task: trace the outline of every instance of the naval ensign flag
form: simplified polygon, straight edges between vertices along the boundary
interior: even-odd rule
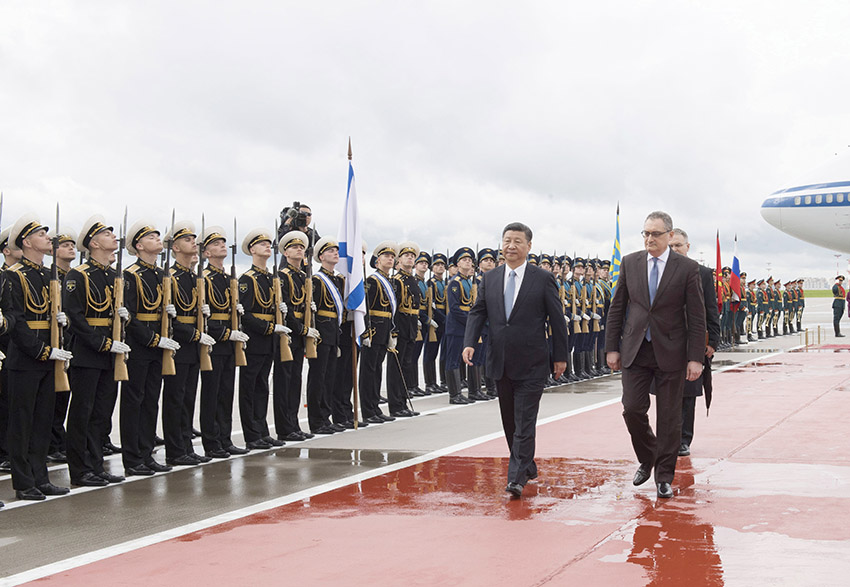
[[[359,337],[365,330],[366,303],[365,299],[364,272],[362,257],[362,247],[361,226],[356,194],[353,167],[349,160],[348,185],[344,211],[338,237],[339,249],[339,261],[336,269],[345,277],[345,289],[344,294],[346,307],[349,313],[353,317],[355,337],[359,346]]]

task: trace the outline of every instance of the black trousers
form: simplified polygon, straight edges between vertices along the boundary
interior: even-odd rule
[[[129,380],[121,383],[121,393],[119,411],[120,433],[124,468],[135,467],[153,461],[152,455],[155,444],[156,427],[159,408],[160,390],[163,382],[161,358],[153,359],[136,359],[131,353],[127,366]]]
[[[846,302],[842,301],[839,303],[834,302],[833,307],[833,321],[835,335],[840,333],[840,322],[844,313],[845,303]]]
[[[332,422],[341,424],[354,420],[352,403],[353,381],[354,377],[352,365],[352,341],[344,327],[340,347],[340,355],[336,361],[336,366],[333,379],[331,395],[331,402]],[[358,387],[362,387],[362,381]]]
[[[273,407],[276,432],[278,437],[282,438],[291,433],[301,431],[300,425],[298,421],[298,413],[301,401],[302,375],[304,356],[304,349],[303,336],[293,336],[290,344],[293,360],[282,364],[279,360],[279,352],[275,351],[275,358],[273,380]]]
[[[413,351],[414,341],[400,336],[398,336],[395,351],[395,357],[387,356],[387,392],[388,406],[391,414],[398,411],[406,409],[407,395],[407,379],[409,368],[408,364]]]
[[[387,353],[387,346],[373,341],[371,347],[362,347],[362,356],[360,364],[360,401],[363,418],[368,418],[382,413],[379,406],[380,392],[382,377],[382,366]]]
[[[65,421],[67,417],[68,406],[70,401],[70,391],[55,392],[54,410],[51,428],[49,448],[49,453],[62,452],[66,452],[66,436]]]
[[[688,397],[683,397],[682,410],[682,425],[681,444],[690,446],[694,436],[695,418],[695,409],[697,397],[692,396]]]
[[[24,490],[49,482],[46,461],[48,452],[54,405],[54,391],[53,370],[33,371],[16,370],[11,369],[8,377],[9,391],[8,405],[9,419],[7,444],[11,466],[12,482],[14,490]]]
[[[112,368],[105,369],[71,366],[69,376],[72,393],[69,408],[67,429],[68,463],[71,480],[76,481],[85,473],[103,473],[103,441],[111,427],[111,421],[118,393],[118,384],[114,381]]]
[[[655,482],[672,482],[682,436],[682,402],[685,373],[684,369],[670,372],[659,370],[651,343],[644,340],[632,365],[622,370],[623,398],[623,415],[638,461],[645,466],[655,468]],[[647,416],[650,405],[650,388],[654,382],[656,397],[656,433],[652,429]]]
[[[268,379],[272,363],[272,354],[247,354],[247,364],[239,369],[239,405],[240,417],[245,442],[255,442],[268,434],[266,419],[268,407],[269,391]]]
[[[308,360],[309,364],[307,386],[307,398],[308,422],[310,430],[314,431],[330,424],[332,392],[336,371],[338,346],[325,344],[318,344],[317,349],[317,358]]]
[[[201,372],[200,423],[203,445],[205,452],[224,449],[233,445],[231,438],[232,428],[232,414],[234,394],[235,368],[234,353],[211,355],[213,370]]]
[[[0,371],[0,461],[7,460],[8,456],[7,443],[8,419],[8,368],[2,368]]]
[[[502,422],[510,454],[508,472],[508,483],[517,483],[524,486],[530,477],[536,476],[537,470],[534,458],[536,443],[536,424],[540,401],[545,383],[545,379],[515,380],[504,377],[496,382]]]
[[[170,459],[176,458],[192,452],[192,428],[199,375],[199,363],[175,363],[175,375],[163,376],[163,398],[162,419],[166,453],[166,457]]]

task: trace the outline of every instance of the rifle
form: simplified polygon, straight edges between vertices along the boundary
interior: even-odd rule
[[[233,243],[231,246],[232,258],[230,284],[231,322],[231,330],[241,330],[241,319],[237,310],[237,305],[239,300],[238,289],[238,279],[236,273],[237,228],[236,221],[234,217]],[[238,341],[234,341],[234,347],[235,365],[239,367],[247,365],[247,361],[244,348],[245,344]]]
[[[597,278],[595,273],[592,286],[593,295],[592,310],[592,314],[598,315],[597,308],[598,299],[597,284]],[[592,332],[599,332],[600,328],[599,319],[593,317],[592,322]]]
[[[282,299],[281,281],[278,269],[278,224],[276,219],[275,224],[275,236],[272,244],[274,269],[273,270],[273,296],[275,323],[283,325],[283,320],[282,313],[280,309],[280,303]],[[288,362],[293,360],[292,353],[290,347],[290,340],[288,334],[281,332],[280,339],[280,362]]]
[[[435,285],[432,283],[433,277],[433,271],[432,267],[429,267],[430,276],[428,282],[426,299],[427,307],[427,316],[429,324],[429,329],[428,342],[437,342],[436,329],[432,324],[434,322],[433,317],[433,292],[432,287]],[[432,248],[431,256],[433,265],[433,257],[434,253]]]
[[[123,268],[122,264],[123,258],[123,252],[126,242],[127,220],[127,209],[125,205],[125,210],[119,238],[119,246],[117,254],[116,273],[113,286],[113,297],[114,303],[113,312],[112,339],[116,341],[124,342],[125,334],[124,322],[118,314],[118,309],[123,306],[124,298],[124,291]],[[127,353],[120,353],[115,355],[114,362],[114,381],[128,381],[127,360]]]
[[[586,314],[587,308],[587,291],[586,284],[580,281],[581,293],[581,305],[582,315]],[[582,318],[581,323],[581,333],[589,333],[589,327],[588,323],[589,321]]]
[[[170,338],[173,336],[171,316],[165,311],[166,306],[171,304],[172,298],[172,279],[170,273],[170,256],[173,239],[172,233],[173,233],[175,221],[175,211],[173,208],[171,223],[168,233],[169,238],[166,240],[164,252],[164,273],[162,285],[162,310],[160,336]],[[163,349],[162,364],[162,375],[176,375],[176,370],[174,359],[175,351],[167,349]]]
[[[315,328],[314,317],[312,311],[313,294],[312,267],[312,259],[309,257],[315,244],[315,224],[309,239],[310,245],[306,250],[307,254],[306,263],[307,261],[305,287],[305,302],[304,323],[309,328]],[[313,359],[317,358],[317,339],[310,337],[306,337],[305,346],[305,355],[307,359]]]
[[[200,333],[205,334],[207,327],[206,317],[202,311],[202,307],[205,303],[205,292],[206,294],[205,279],[203,274],[204,258],[203,235],[205,231],[205,217],[202,213],[202,219],[200,236],[201,240],[198,244],[198,263],[196,283],[197,293],[196,316],[196,327]],[[204,372],[213,370],[210,354],[211,347],[203,344],[199,344],[200,360],[200,371]]]
[[[61,310],[61,284],[59,277],[57,258],[59,243],[59,205],[57,202],[56,211],[56,226],[52,243],[53,262],[49,287],[50,301],[50,345],[55,348],[64,348],[63,330],[57,319],[57,315]],[[65,367],[65,361],[54,361],[54,392],[70,391],[70,386]]]

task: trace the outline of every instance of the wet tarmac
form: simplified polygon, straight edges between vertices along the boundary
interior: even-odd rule
[[[672,500],[657,500],[652,482],[636,489],[629,482],[636,466],[620,413],[618,376],[559,388],[543,397],[538,435],[539,478],[527,486],[521,500],[509,500],[504,492],[507,463],[495,402],[448,408],[445,395],[416,400],[423,417],[332,436],[93,491],[76,491],[69,497],[0,512],[0,573],[9,584],[34,579],[61,584],[153,584],[552,585],[834,585],[850,575],[850,463],[845,423],[850,419],[850,347],[840,346],[777,355],[771,348],[791,345],[790,336],[763,344],[768,353],[719,353],[717,362],[726,361],[715,379],[715,398],[708,418],[699,402],[692,457],[679,458]]]

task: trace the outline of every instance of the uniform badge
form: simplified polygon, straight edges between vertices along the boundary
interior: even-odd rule
[[[239,289],[241,293],[246,293],[248,290],[248,284],[246,283],[243,283],[239,284]]]
[[[75,280],[69,280],[65,282],[66,290],[69,292],[74,292],[76,288],[76,284]]]

